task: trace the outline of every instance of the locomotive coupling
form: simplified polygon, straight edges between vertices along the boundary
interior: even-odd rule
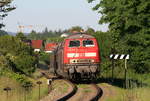
[[[70,68],[69,69],[69,73],[71,74],[75,73],[75,69],[76,68],[72,67]]]

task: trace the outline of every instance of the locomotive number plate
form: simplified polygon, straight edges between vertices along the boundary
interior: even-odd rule
[[[83,63],[92,62],[88,59],[81,59],[77,61],[79,61],[79,63]]]

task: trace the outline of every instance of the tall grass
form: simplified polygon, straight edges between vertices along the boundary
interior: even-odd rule
[[[6,77],[0,77],[0,101],[38,101],[39,95],[39,89],[38,85],[37,85],[35,80],[31,80],[33,81],[33,87],[27,90],[26,90],[19,84],[15,81]],[[40,79],[38,79],[44,83],[41,86],[41,97],[45,97],[43,96],[47,95],[48,90],[47,88],[46,79],[44,78]],[[8,86],[13,90],[9,91],[8,96],[7,95],[7,94],[3,89],[6,87]]]
[[[132,88],[134,89],[126,89],[113,86],[110,86],[109,90],[111,90],[107,92],[111,92],[111,93],[112,95],[107,96],[105,99],[105,101],[149,101],[150,99],[150,94],[149,96],[150,92],[150,87]],[[105,87],[106,87],[109,85],[107,84],[99,84]],[[114,94],[112,94],[113,91]]]

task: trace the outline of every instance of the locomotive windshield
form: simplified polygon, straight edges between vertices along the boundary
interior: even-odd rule
[[[93,47],[94,46],[94,42],[91,40],[84,40],[83,42],[83,46],[88,47]]]
[[[71,41],[69,43],[69,47],[79,47],[80,45],[80,41],[76,40]]]

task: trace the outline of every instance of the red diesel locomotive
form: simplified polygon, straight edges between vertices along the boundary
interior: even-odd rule
[[[74,34],[69,36],[66,38],[65,38],[63,42],[59,44],[53,53],[50,63],[50,67],[51,71],[53,68],[54,73],[55,73],[58,75],[62,76],[66,78],[72,79],[95,78],[96,76],[99,72],[100,60],[98,43],[95,37],[86,34],[78,33],[79,34]]]

